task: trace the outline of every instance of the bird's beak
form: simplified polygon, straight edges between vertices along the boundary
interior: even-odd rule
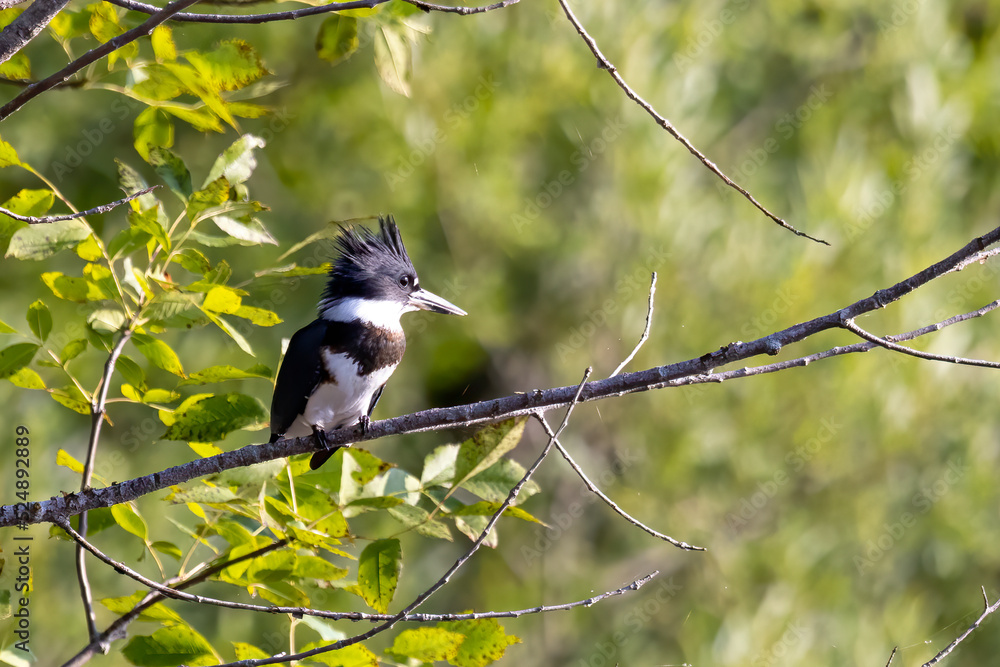
[[[426,290],[421,288],[410,294],[409,299],[412,306],[418,309],[431,311],[439,313],[463,316],[467,314],[465,311],[442,298]]]

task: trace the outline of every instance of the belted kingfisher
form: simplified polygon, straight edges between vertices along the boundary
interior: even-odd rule
[[[271,409],[271,443],[283,438],[301,437],[313,433],[324,448],[314,453],[310,461],[311,470],[320,467],[338,448],[328,448],[323,431],[361,422],[364,429],[389,378],[403,357],[406,342],[400,322],[401,314],[419,309],[465,316],[465,311],[421,287],[393,218],[379,216],[379,234],[365,228],[345,228],[335,240],[339,253],[330,270],[326,288],[318,307],[319,318],[293,335],[277,376]]]

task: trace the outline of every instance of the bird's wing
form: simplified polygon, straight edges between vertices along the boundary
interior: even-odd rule
[[[290,428],[296,417],[304,411],[310,396],[318,385],[324,372],[321,354],[321,349],[327,330],[327,322],[318,319],[296,332],[291,339],[277,377],[271,406],[270,423],[272,436],[281,436]]]
[[[377,389],[372,398],[368,409],[367,416],[370,417],[374,410],[381,396],[386,384],[384,383]]]

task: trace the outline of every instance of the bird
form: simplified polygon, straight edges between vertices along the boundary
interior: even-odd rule
[[[406,343],[400,319],[403,313],[420,310],[463,316],[468,314],[457,306],[421,287],[414,267],[403,244],[399,229],[391,215],[378,218],[379,230],[375,232],[366,227],[343,227],[334,242],[338,253],[329,271],[326,287],[318,306],[318,317],[291,337],[276,379],[270,414],[271,442],[313,434],[320,447],[311,457],[310,468],[315,471],[340,448],[328,446],[324,431],[360,423],[364,431],[389,378],[403,357]]]

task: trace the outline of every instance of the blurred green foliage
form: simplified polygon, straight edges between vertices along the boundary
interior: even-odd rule
[[[912,274],[997,225],[999,7],[987,2],[731,2],[571,4],[625,79],[728,174],[789,223],[832,244],[826,248],[784,232],[723,186],[615,87],[554,3],[526,2],[480,16],[424,15],[393,4],[373,13],[251,26],[171,25],[175,55],[162,36],[119,59],[198,68],[184,53],[256,52],[247,100],[221,83],[171,98],[165,88],[136,101],[137,80],[98,64],[87,72],[89,86],[46,93],[2,123],[0,135],[80,210],[119,198],[117,158],[152,183],[161,178],[136,150],[137,136],[167,145],[201,178],[241,131],[263,139],[249,188],[270,210],[253,212],[278,243],[203,250],[209,264],[230,263],[234,286],[249,282],[259,270],[289,264],[317,268],[330,257],[319,242],[282,254],[332,222],[393,212],[424,284],[471,313],[459,321],[407,315],[408,351],[374,417],[576,382],[588,364],[606,375],[629,353],[643,327],[650,270],[660,275],[651,336],[629,370],[682,360],[832,311]],[[536,665],[693,664],[729,665],[884,664],[893,646],[901,646],[893,664],[921,664],[959,634],[982,610],[981,585],[991,601],[1000,595],[996,469],[1000,446],[993,374],[875,351],[734,382],[664,390],[580,406],[562,439],[593,478],[627,511],[674,537],[709,548],[706,553],[681,552],[628,525],[602,504],[555,457],[540,470],[540,492],[522,506],[549,526],[504,520],[498,549],[479,553],[424,610],[510,609],[582,599],[660,569],[661,576],[637,592],[584,609],[503,622],[524,644],[508,647],[508,661]],[[186,372],[227,365],[254,377],[231,380],[234,390],[268,404],[270,388],[258,366],[277,367],[281,341],[312,318],[323,278],[262,276],[239,302],[280,316],[281,325],[237,329],[256,356],[217,326],[164,334]],[[37,262],[2,261],[0,319],[68,356],[86,332],[72,329],[84,312],[57,298],[42,274],[82,275],[82,260],[65,251]],[[82,458],[89,423],[40,393],[0,384],[6,424],[28,424],[33,434],[32,498],[75,489],[79,477],[55,461],[59,448]],[[126,479],[189,460],[191,449],[160,437],[165,426],[146,405],[112,403],[96,471],[107,481]],[[948,276],[861,322],[870,332],[897,333],[980,307],[997,297],[997,270],[988,262]],[[40,541],[34,558],[38,606],[54,610],[33,620],[39,645],[68,656],[86,642],[66,544]],[[276,651],[287,645],[289,619],[175,605],[213,646],[235,641]],[[399,538],[407,561],[394,600],[409,599],[439,577],[464,546],[409,533]],[[913,345],[939,353],[999,359],[989,316],[941,331]],[[377,457],[414,473],[446,437],[421,433],[371,445]],[[182,539],[185,508],[148,497],[139,506],[151,536],[168,543]],[[6,77],[43,76],[66,62],[44,33]],[[150,576],[157,570],[138,536],[107,531],[99,544]],[[989,626],[968,638],[954,662],[989,665],[1000,646]],[[83,34],[109,12],[94,8],[87,19],[52,26],[77,55],[95,42]],[[33,174],[9,168],[0,171],[0,201],[43,186]],[[92,566],[91,581],[107,597],[129,597],[135,589],[110,569]],[[846,332],[829,332],[780,353],[781,359],[855,341]],[[129,228],[125,209],[89,219],[103,239]],[[513,454],[525,462],[545,439],[535,424]],[[63,211],[50,196],[26,195],[24,212]],[[236,430],[220,446],[233,449],[260,436]],[[170,112],[177,101],[191,105],[206,126]],[[92,388],[101,370],[94,364],[80,380]],[[231,589],[214,583],[203,592],[223,597]],[[5,346],[38,342],[6,334]],[[117,11],[126,28],[142,19]],[[168,369],[141,369],[161,382]],[[100,664],[127,664],[115,654]]]

